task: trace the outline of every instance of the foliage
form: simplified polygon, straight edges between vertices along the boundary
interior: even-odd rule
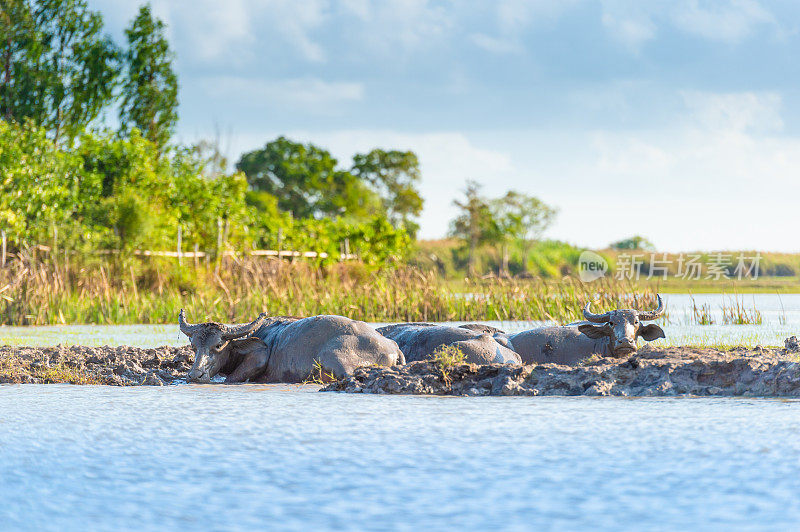
[[[54,226],[67,227],[73,226],[73,218],[81,191],[93,188],[90,182],[92,178],[83,172],[81,158],[73,154],[62,151],[46,138],[44,130],[30,126],[17,127],[0,120],[0,227],[6,231],[12,245],[19,245],[24,241],[48,242]]]
[[[380,211],[380,198],[365,183],[348,171],[337,169],[337,160],[326,150],[312,144],[304,144],[292,141],[283,136],[266,144],[264,148],[245,153],[235,167],[245,174],[251,189],[270,193],[277,197],[279,209],[290,212],[295,218],[309,218],[329,216],[344,217],[356,220],[377,215]]]
[[[299,219],[279,210],[277,198],[265,192],[248,191],[247,181],[242,173],[206,175],[203,160],[198,160],[194,149],[175,149],[168,158],[134,128],[126,139],[107,133],[82,135],[74,149],[61,148],[48,140],[44,130],[30,124],[19,126],[0,120],[0,228],[6,230],[13,249],[21,249],[24,244],[50,243],[57,230],[59,246],[79,251],[149,249],[174,250],[179,225],[182,229],[184,249],[200,248],[205,251],[216,251],[219,236],[234,249],[247,249],[252,245],[327,252],[329,261],[338,261],[344,240],[349,240],[350,250],[370,265],[397,262],[406,256],[410,240],[405,230],[394,228],[384,216],[376,216],[353,222],[343,218]]]
[[[491,279],[469,282],[457,288],[440,275],[412,268],[370,269],[360,264],[335,263],[327,266],[245,257],[225,258],[219,270],[212,263],[184,261],[180,266],[175,259],[82,258],[74,255],[49,255],[24,248],[12,257],[6,268],[0,270],[0,287],[6,287],[0,294],[0,324],[114,323],[174,323],[179,309],[186,308],[191,321],[246,321],[267,309],[272,315],[307,316],[321,314],[336,314],[367,321],[550,320],[566,323],[580,319],[582,306],[590,299],[597,297],[597,308],[631,307],[636,293],[639,308],[652,308],[656,300],[651,289],[634,291],[631,285],[607,279],[586,285],[573,278],[560,279],[556,282],[538,280]]]
[[[29,119],[51,132],[56,141],[66,138],[69,143],[100,115],[101,111],[112,102],[116,84],[119,55],[117,48],[108,36],[102,34],[103,24],[100,14],[89,9],[85,0],[6,0],[0,5],[3,24],[0,24],[0,53],[3,74],[0,78],[0,111],[5,119],[20,122]]]
[[[419,228],[415,220],[422,212],[423,200],[417,188],[420,178],[419,162],[416,154],[410,151],[404,151],[375,149],[366,154],[356,154],[353,158],[352,173],[359,178],[364,180],[377,190],[383,202],[383,210],[391,222],[396,227],[404,227],[413,238],[416,234]]]
[[[489,202],[480,193],[480,185],[474,181],[467,181],[466,187],[464,191],[465,200],[454,200],[454,205],[460,209],[460,214],[451,222],[450,235],[464,240],[469,246],[468,272],[471,276],[476,274],[475,266],[476,254],[478,246],[490,240],[496,233],[496,223]]]
[[[507,245],[509,241],[517,243],[521,247],[522,257],[522,269],[527,273],[529,252],[534,242],[538,240],[553,221],[558,210],[549,206],[537,198],[514,191],[508,191],[506,195],[492,202],[496,224],[499,230],[498,240]],[[508,270],[507,255],[504,255],[504,270]]]
[[[126,68],[126,75],[122,88],[122,104],[120,110],[120,121],[124,132],[133,127],[139,128],[146,138],[159,147],[165,146],[170,138],[177,121],[177,103],[178,85],[177,78],[172,68],[173,56],[165,35],[165,26],[162,21],[153,18],[149,5],[144,5],[140,9],[130,28],[125,30],[128,46],[125,56]]]
[[[655,250],[654,244],[646,238],[639,235],[636,235],[610,244],[610,248],[618,250]]]
[[[449,369],[457,365],[465,362],[466,356],[461,349],[453,345],[446,345],[438,348],[431,354],[431,361],[438,365],[443,370]]]

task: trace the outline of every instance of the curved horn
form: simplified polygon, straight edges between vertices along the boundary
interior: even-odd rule
[[[665,306],[660,294],[657,294],[658,308],[652,311],[642,311],[638,313],[639,319],[643,321],[650,320],[654,320],[662,316],[665,310]]]
[[[251,322],[250,323],[236,326],[224,326],[222,337],[226,339],[232,339],[252,334],[256,330],[263,324],[267,317],[267,313],[261,313],[258,318]]]
[[[602,314],[593,314],[590,310],[591,301],[589,301],[584,308],[583,313],[587,321],[595,323],[602,323],[607,321],[609,317],[610,311]]]
[[[181,309],[178,316],[179,320],[179,324],[181,332],[190,337],[197,332],[197,330],[202,326],[198,325],[192,325],[187,323],[185,317],[185,310]]]

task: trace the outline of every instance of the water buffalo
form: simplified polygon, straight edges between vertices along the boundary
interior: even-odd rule
[[[407,362],[419,361],[430,357],[438,348],[446,346],[455,346],[464,353],[466,362],[481,364],[498,363],[521,363],[521,358],[510,345],[507,338],[503,334],[493,335],[485,332],[486,329],[472,330],[468,328],[426,323],[409,323],[385,326],[377,329],[380,334],[396,342],[405,356]]]
[[[219,373],[226,375],[226,382],[236,383],[257,380],[261,382],[300,382],[313,373],[318,365],[338,378],[351,374],[359,366],[405,364],[405,358],[396,343],[382,336],[366,323],[339,316],[326,315],[304,318],[268,317],[265,313],[249,324],[230,326],[217,323],[188,324],[182,309],[179,314],[180,330],[190,338],[195,355],[195,362],[188,374],[188,381],[208,382]]]
[[[665,308],[662,298],[658,295],[658,308],[653,311],[639,311],[632,309],[619,309],[600,314],[593,314],[590,310],[590,302],[585,307],[583,313],[587,321],[561,326],[553,326],[524,331],[509,336],[512,346],[525,363],[544,363],[573,364],[586,357],[595,354],[619,358],[635,352],[637,348],[637,339],[640,337],[647,341],[665,337],[664,331],[656,324],[645,325],[641,322],[654,320],[663,315]]]

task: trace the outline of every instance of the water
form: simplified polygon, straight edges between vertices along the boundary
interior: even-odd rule
[[[72,387],[67,385],[0,385],[0,526],[3,530],[232,529],[320,530],[517,529],[648,529],[723,528],[791,529],[800,521],[800,402],[750,399],[478,398],[375,396],[317,393],[314,388],[277,386],[182,386],[159,388]]]
[[[714,345],[718,344],[745,345],[783,346],[784,339],[792,335],[800,335],[800,294],[751,294],[739,295],[739,301],[747,310],[758,309],[764,318],[761,325],[722,325],[722,306],[732,307],[734,296],[722,294],[669,294],[665,297],[668,307],[668,319],[659,321],[666,333],[667,339],[658,341],[655,345]],[[56,345],[60,343],[67,345],[129,345],[141,347],[155,347],[163,345],[181,346],[187,343],[186,338],[180,334],[176,325],[74,326],[15,327],[0,327],[0,344],[21,345]],[[709,305],[716,323],[709,326],[697,325],[691,322],[692,308],[692,297],[698,307]],[[543,325],[544,322],[490,322],[484,322],[510,332],[514,332]],[[457,324],[465,322],[451,322]]]

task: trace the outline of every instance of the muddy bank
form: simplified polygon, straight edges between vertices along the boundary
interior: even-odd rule
[[[690,395],[705,396],[761,396],[800,397],[800,354],[791,348],[783,349],[745,348],[741,347],[726,351],[688,348],[644,349],[628,359],[593,357],[577,367],[551,364],[517,366],[460,364],[447,369],[432,362],[416,362],[403,367],[381,368],[377,367],[359,368],[352,377],[330,385],[322,390],[357,393],[487,396],[492,395],[511,395],[662,396]]]
[[[193,354],[189,346],[181,347],[164,347],[145,349],[125,346],[113,347],[58,346],[54,347],[30,347],[0,346],[0,383],[54,383],[126,385],[163,385],[183,381],[193,361]]]

